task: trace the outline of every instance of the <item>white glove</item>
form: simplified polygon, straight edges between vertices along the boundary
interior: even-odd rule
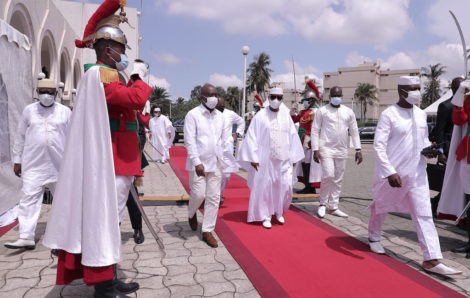
[[[459,87],[455,94],[454,95],[451,101],[452,104],[457,107],[463,107],[463,106],[465,95],[466,90],[469,89],[470,91],[470,80],[466,80],[462,82],[461,82]]]
[[[146,63],[140,62],[134,62],[133,71],[132,69],[131,75],[138,74],[141,79],[143,79],[148,73],[148,66]]]
[[[150,101],[147,101],[145,106],[143,110],[142,111],[142,115],[144,115],[145,117],[145,115],[150,113]]]

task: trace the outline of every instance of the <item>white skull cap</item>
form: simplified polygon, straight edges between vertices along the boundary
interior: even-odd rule
[[[269,92],[270,95],[274,94],[275,95],[283,95],[283,89],[281,88],[271,88]]]
[[[415,85],[420,85],[420,78],[417,76],[401,76],[399,79],[398,85],[404,86]]]

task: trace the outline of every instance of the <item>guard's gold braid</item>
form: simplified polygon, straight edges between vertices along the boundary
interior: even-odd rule
[[[119,77],[118,72],[117,70],[104,67],[100,67],[100,79],[102,83],[107,84],[114,82],[119,81]]]

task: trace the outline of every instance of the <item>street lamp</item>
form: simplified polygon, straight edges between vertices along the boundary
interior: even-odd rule
[[[246,79],[247,73],[247,56],[249,52],[250,48],[247,46],[243,46],[242,49],[242,53],[244,57],[244,69],[243,92],[242,103],[241,116],[244,120],[245,115],[246,97],[246,85],[247,77]]]

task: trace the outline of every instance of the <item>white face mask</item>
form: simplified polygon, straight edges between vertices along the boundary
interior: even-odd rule
[[[409,90],[408,95],[405,99],[409,104],[415,105],[420,103],[421,101],[421,94],[420,90],[413,90],[415,91],[410,91]]]
[[[305,101],[303,102],[304,108],[305,109],[309,109],[310,105],[310,102],[309,101]]]
[[[207,100],[205,104],[207,108],[211,109],[211,110],[215,108],[218,102],[218,98],[214,96],[212,97],[208,97],[206,98]]]
[[[277,99],[271,100],[273,99],[269,99],[269,104],[272,109],[279,109],[280,105],[281,105],[281,101]]]
[[[55,101],[55,97],[54,95],[46,94],[39,94],[39,100],[42,105],[46,107],[52,106],[52,105]]]
[[[339,106],[340,105],[342,101],[342,97],[334,97],[330,98],[330,103],[335,106]]]

